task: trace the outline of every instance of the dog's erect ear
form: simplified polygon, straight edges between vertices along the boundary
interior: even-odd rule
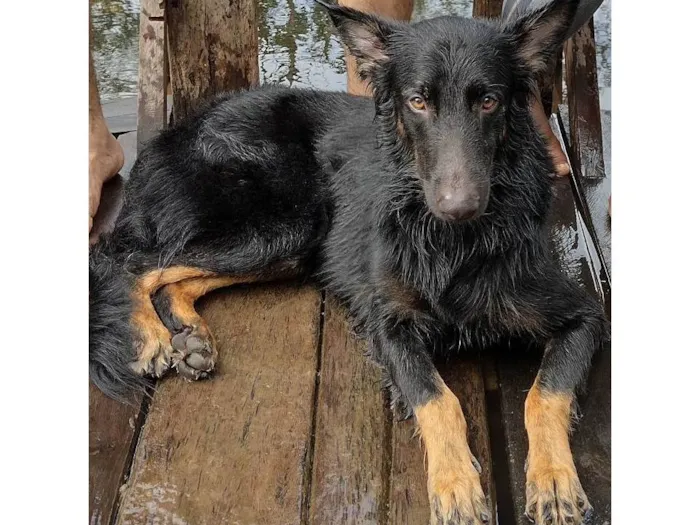
[[[555,53],[559,50],[572,23],[580,0],[553,0],[541,8],[527,12],[515,21],[506,23],[502,30],[507,34],[511,35],[516,39],[519,56],[535,74],[545,72],[547,67]]]
[[[322,5],[328,12],[338,32],[343,43],[357,60],[358,64],[358,72],[361,78],[367,79],[374,68],[388,60],[387,49],[388,37],[399,28],[399,24],[383,19],[379,17],[341,6],[327,4],[319,0],[315,0],[318,4]]]

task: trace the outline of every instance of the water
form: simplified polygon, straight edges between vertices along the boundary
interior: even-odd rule
[[[258,9],[261,82],[329,89],[344,89],[346,85],[345,69],[342,48],[336,36],[331,34],[330,20],[323,10],[311,0],[261,0]],[[138,46],[139,0],[92,0],[93,50],[96,72],[99,80],[102,100],[106,101],[136,94],[138,67]],[[599,74],[599,85],[603,88],[610,86],[610,0],[606,0],[595,16]],[[417,20],[445,14],[470,16],[473,0],[415,0],[413,20]]]

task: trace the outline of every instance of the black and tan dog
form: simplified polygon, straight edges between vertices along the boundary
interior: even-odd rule
[[[215,98],[194,117],[156,137],[139,156],[127,186],[125,204],[112,234],[100,241],[90,254],[90,366],[92,379],[106,394],[122,398],[145,384],[144,376],[160,376],[172,368],[190,380],[205,377],[215,368],[216,352],[213,336],[193,306],[196,299],[217,287],[308,274],[345,303],[393,388],[394,394],[414,415],[427,453],[428,482],[433,524],[471,524],[492,522],[467,441],[467,426],[458,401],[435,370],[432,356],[459,348],[481,348],[514,336],[546,347],[541,369],[525,403],[525,423],[529,439],[527,511],[538,524],[579,524],[590,507],[576,473],[568,438],[576,388],[584,381],[591,357],[608,331],[601,307],[555,268],[548,252],[544,224],[551,197],[549,174],[554,169],[528,112],[528,92],[561,43],[579,2],[559,0],[506,24],[443,16],[408,26],[339,7],[326,6],[345,44],[358,59],[360,73],[373,84],[374,101],[342,94],[272,87]]]

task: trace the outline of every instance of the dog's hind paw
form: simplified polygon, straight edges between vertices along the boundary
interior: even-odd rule
[[[185,328],[174,336],[171,341],[174,350],[173,365],[182,377],[190,381],[202,379],[208,377],[214,368],[217,354],[212,336],[204,326],[196,326]]]
[[[149,334],[148,337],[143,337],[136,340],[134,344],[137,359],[129,364],[131,368],[137,375],[145,377],[153,377],[160,378],[170,369],[172,360],[172,349],[169,338],[169,334],[164,328],[161,334]]]

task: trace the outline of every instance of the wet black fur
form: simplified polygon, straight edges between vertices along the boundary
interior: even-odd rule
[[[223,274],[246,274],[282,261],[299,262],[320,284],[346,304],[359,330],[369,340],[372,353],[409,409],[425,402],[437,393],[437,373],[431,360],[436,352],[481,348],[514,337],[547,347],[540,374],[544,389],[572,391],[582,383],[594,351],[606,334],[605,318],[598,303],[556,269],[548,251],[545,224],[551,196],[549,175],[554,169],[527,109],[527,97],[539,65],[520,52],[527,31],[540,30],[538,12],[508,28],[485,22],[444,16],[410,26],[384,21],[334,6],[330,13],[344,40],[357,55],[367,52],[366,42],[357,42],[358,35],[378,47],[381,56],[364,57],[364,74],[374,82],[375,101],[344,94],[274,87],[218,96],[192,118],[156,137],[139,156],[126,188],[126,200],[114,232],[90,252],[90,366],[92,379],[105,393],[122,399],[144,383],[126,365],[134,358],[128,320],[130,313],[129,290],[135,276],[151,269],[173,265],[193,266]],[[488,182],[488,205],[479,218],[464,223],[448,222],[434,216],[426,200],[430,185],[442,175],[416,164],[416,153],[424,158],[441,155],[440,134],[408,113],[405,95],[421,83],[432,103],[449,107],[433,122],[442,126],[444,114],[465,130],[463,177],[475,174]],[[556,1],[561,28],[540,46],[539,55],[546,55],[562,36],[578,2]],[[495,120],[474,119],[474,108],[485,91],[496,93],[501,104]]]

